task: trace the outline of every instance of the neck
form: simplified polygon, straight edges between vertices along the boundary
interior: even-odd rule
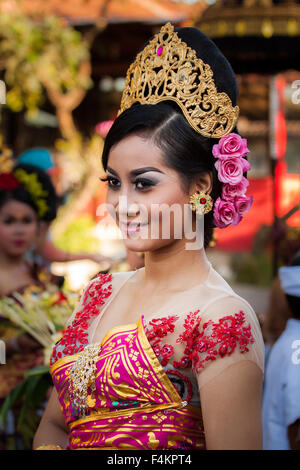
[[[12,266],[15,267],[19,266],[23,266],[25,262],[24,260],[24,256],[23,254],[14,256],[9,254],[8,253],[1,250],[0,251],[0,264],[2,268],[7,268]]]
[[[196,250],[190,250],[186,249],[186,240],[177,240],[172,244],[152,252],[150,251],[145,253],[144,283],[155,288],[162,289],[167,285],[169,289],[181,290],[190,288],[202,282],[207,278],[210,266],[204,248]]]

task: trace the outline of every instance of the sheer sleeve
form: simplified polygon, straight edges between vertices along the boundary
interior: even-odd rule
[[[92,279],[82,291],[78,296],[78,303],[71,315],[68,319],[66,323],[65,328],[66,328],[72,324],[75,319],[78,312],[82,311],[83,308],[87,299],[91,299],[89,293],[93,287],[93,286],[97,281],[97,279]]]
[[[222,372],[228,367],[233,364],[243,360],[248,360],[254,362],[264,374],[264,344],[260,325],[257,317],[251,306],[243,299],[238,296],[233,295],[229,295],[225,297],[212,302],[202,310],[201,319],[198,326],[193,343],[192,362],[193,368],[198,377],[198,384],[200,388]]]
[[[73,313],[68,320],[64,329],[61,337],[54,347],[52,353],[50,360],[50,366],[59,359],[66,355],[74,354],[82,350],[84,346],[88,344],[89,340],[89,333],[90,325],[95,317],[99,315],[100,310],[105,301],[105,299],[111,295],[112,284],[108,284],[112,279],[112,274],[99,274],[96,278],[91,281],[83,291],[78,304]]]

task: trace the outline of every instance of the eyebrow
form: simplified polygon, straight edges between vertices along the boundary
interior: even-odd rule
[[[164,173],[160,170],[156,168],[152,167],[145,167],[137,169],[131,171],[130,174],[130,176],[135,176],[148,172],[153,171],[158,172],[163,174]],[[118,176],[118,174],[116,171],[109,167],[106,169],[116,176]]]

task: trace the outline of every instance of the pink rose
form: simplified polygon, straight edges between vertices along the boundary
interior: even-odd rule
[[[243,138],[238,134],[234,133],[231,133],[221,138],[218,143],[213,146],[212,152],[215,158],[223,159],[226,158],[238,158],[245,156],[249,150],[247,147],[247,139]]]
[[[243,167],[243,172],[248,172],[251,168],[249,161],[244,158],[241,159],[241,160]]]
[[[241,215],[249,211],[250,208],[253,202],[253,196],[247,196],[243,195],[241,196],[236,196],[234,200],[235,207],[238,214]]]
[[[221,182],[226,183],[230,183],[228,184],[234,185],[241,182],[243,177],[244,170],[244,166],[242,160],[244,159],[235,158],[231,159],[224,160],[218,159],[215,166],[218,171],[218,178]]]
[[[242,196],[244,195],[249,184],[249,181],[244,177],[242,177],[242,180],[238,183],[234,185],[228,183],[223,185],[222,192],[222,198],[225,199],[234,199],[236,195],[237,196]]]
[[[99,134],[104,138],[105,138],[108,133],[114,122],[113,120],[109,120],[107,121],[103,121],[97,124],[95,128],[95,131]]]
[[[240,221],[242,217],[237,212],[234,203],[228,200],[223,200],[219,198],[215,201],[214,208],[214,221],[217,227],[224,228],[230,225],[237,225]]]

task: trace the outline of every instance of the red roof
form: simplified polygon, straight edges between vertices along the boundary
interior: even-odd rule
[[[99,17],[103,15],[103,10],[107,3],[107,9],[104,13],[109,22],[126,22],[130,21],[149,22],[162,22],[169,21],[177,23],[185,22],[196,15],[197,17],[206,7],[205,3],[201,1],[193,4],[188,4],[183,1],[169,0],[111,0],[107,2],[107,0],[35,0],[1,0],[0,11],[16,11],[19,5],[26,14],[52,14],[56,16],[61,16],[68,19],[72,23],[94,23]]]

